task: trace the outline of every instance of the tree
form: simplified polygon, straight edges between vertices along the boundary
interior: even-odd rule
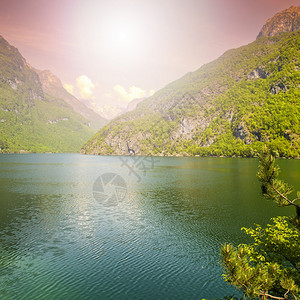
[[[268,152],[266,146],[260,158],[260,162],[257,175],[259,179],[262,183],[262,189],[263,195],[267,198],[271,199],[279,206],[294,206],[296,209],[296,215],[291,221],[300,231],[300,191],[297,192],[297,197],[293,199],[289,199],[289,195],[292,193],[293,189],[290,185],[281,180],[277,179],[280,170],[279,166],[275,165],[275,158]]]
[[[289,219],[286,217],[276,217],[271,219],[271,223],[265,229],[258,225],[254,228],[242,228],[246,233],[252,237],[254,243],[239,245],[237,248],[230,244],[224,245],[221,250],[222,262],[225,272],[223,279],[243,292],[245,296],[251,299],[298,299],[300,292],[300,247],[299,206],[300,194],[298,191],[296,199],[291,200],[287,197],[292,193],[292,187],[277,178],[279,171],[279,167],[275,165],[275,158],[265,149],[260,157],[259,169],[257,175],[262,184],[262,192],[265,197],[273,199],[276,204],[280,206],[286,206],[291,205],[296,207],[296,217]]]

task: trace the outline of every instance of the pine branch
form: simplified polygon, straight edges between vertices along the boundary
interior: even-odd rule
[[[292,299],[293,298],[281,297],[277,297],[264,292],[260,291],[260,296],[266,296],[271,298],[272,299],[284,300],[288,299]]]
[[[229,252],[229,245],[226,246],[226,251],[225,262],[227,267],[231,274],[231,275],[235,281],[247,291],[249,291],[249,290],[248,286],[239,280],[237,276],[235,276],[234,272],[234,268],[231,268],[230,262],[228,258]]]
[[[293,203],[298,200],[300,200],[300,198],[296,198],[291,201]],[[300,207],[300,205],[295,205],[298,206]]]
[[[293,203],[293,201],[289,200],[286,196],[279,191],[277,190],[275,186],[271,184],[271,186],[275,191],[276,192],[284,199],[290,204],[284,205],[287,206],[291,205],[298,206],[297,204]]]

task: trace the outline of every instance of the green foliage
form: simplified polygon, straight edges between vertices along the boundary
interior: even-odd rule
[[[9,45],[4,39],[0,38],[0,70],[1,74],[0,83],[0,153],[15,152],[78,152],[81,146],[94,132],[89,127],[88,120],[76,113],[65,101],[44,94],[37,74],[26,62],[17,49]]]
[[[3,120],[0,124],[0,152],[17,152],[21,151],[30,152],[77,152],[84,141],[94,133],[87,125],[87,121],[82,117],[77,114],[69,107],[62,107],[53,100],[46,101],[51,98],[47,96],[44,101],[39,99],[33,99],[31,105],[22,102],[23,97],[11,91],[8,98],[3,99],[3,92],[0,96],[0,120]]]
[[[251,157],[259,155],[265,143],[279,157],[300,157],[300,62],[299,58],[300,32],[284,33],[274,37],[261,38],[246,46],[228,51],[218,59],[168,85],[138,105],[137,109],[115,119],[95,135],[93,139],[104,138],[104,144],[111,140],[120,141],[132,140],[140,149],[140,153],[146,155],[152,153],[154,144],[158,154],[170,155],[184,153],[203,156],[214,155]],[[106,154],[105,146],[97,144],[97,150],[92,149],[87,143],[82,150],[87,152],[92,151]],[[183,120],[188,120],[191,124],[191,132],[187,134],[182,132]],[[266,73],[265,77],[251,77],[252,72],[258,69]],[[114,146],[113,150],[116,154],[119,150]],[[154,126],[159,122],[159,128]]]
[[[275,165],[275,160],[266,147],[260,157],[260,162],[257,175],[262,184],[262,190],[265,197],[270,198],[279,206],[283,206],[292,205],[296,206],[297,217],[291,220],[292,225],[288,224],[287,217],[276,217],[271,219],[272,223],[263,228],[259,225],[254,228],[241,228],[253,239],[252,243],[240,245],[236,248],[230,244],[224,245],[221,251],[223,268],[225,272],[224,279],[232,285],[243,291],[244,295],[252,299],[297,299],[300,295],[300,234],[298,209],[299,191],[297,194],[297,198],[289,201],[288,196],[292,191],[292,187],[282,181],[277,179],[279,172],[279,167]]]
[[[300,232],[295,228],[291,228],[284,217],[277,217],[272,219],[273,224],[270,224],[264,229],[257,225],[255,229],[249,228],[243,228],[244,231],[254,239],[254,243],[250,244],[243,244],[236,248],[231,245],[224,245],[221,252],[223,259],[223,263],[225,271],[224,279],[228,282],[244,292],[245,295],[250,298],[266,298],[281,297],[278,299],[293,299],[299,296],[300,288],[300,263],[299,259],[300,255]]]
[[[290,185],[281,180],[277,178],[280,171],[279,166],[275,165],[275,158],[269,152],[266,146],[260,157],[260,161],[257,175],[259,180],[262,182],[262,190],[265,197],[271,199],[279,206],[294,206],[296,209],[296,217],[291,221],[300,229],[300,193],[298,190],[296,198],[290,200],[288,196],[292,193],[293,189]]]

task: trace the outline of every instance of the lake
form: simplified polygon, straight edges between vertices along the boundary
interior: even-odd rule
[[[220,246],[226,242],[238,243],[247,242],[247,237],[239,228],[257,223],[265,225],[272,216],[294,213],[293,209],[275,207],[273,203],[260,196],[260,185],[256,177],[258,159],[224,158],[174,158],[87,156],[72,154],[0,154],[0,299],[175,299],[211,299],[232,295],[241,296],[236,290],[223,281],[220,263]],[[281,176],[299,189],[300,175],[300,160],[277,160],[282,169]]]

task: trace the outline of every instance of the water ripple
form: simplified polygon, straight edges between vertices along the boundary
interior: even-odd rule
[[[237,165],[226,159],[162,159],[139,183],[122,169],[118,157],[100,157],[72,155],[5,155],[0,157],[0,298],[5,299],[146,299],[183,299],[216,298],[234,294],[235,290],[223,282],[221,268],[218,263],[220,246],[227,241],[238,243],[245,241],[239,227],[263,222],[267,217],[282,213],[270,203],[263,202],[259,196],[259,185],[248,180],[256,174],[256,162],[252,160],[239,160]],[[117,206],[105,207],[94,200],[92,193],[93,182],[102,172],[115,172],[127,179],[127,199]],[[294,171],[292,181],[300,180]]]

